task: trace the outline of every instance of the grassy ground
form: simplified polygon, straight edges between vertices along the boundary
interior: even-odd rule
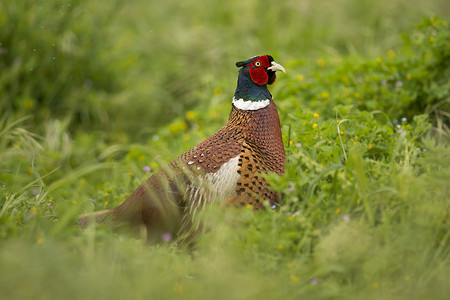
[[[0,3],[0,291],[3,299],[117,298],[248,299],[445,299],[449,293],[449,188],[450,174],[449,123],[450,51],[449,8],[445,1],[349,1],[230,1],[149,3],[145,1],[98,1],[46,2],[13,0]],[[119,203],[143,180],[180,153],[210,135],[226,121],[237,73],[233,63],[259,53],[271,53],[289,72],[281,75],[271,89],[279,109],[287,157],[286,175],[268,177],[274,189],[285,196],[281,208],[255,213],[248,209],[222,211],[213,207],[200,216],[208,229],[191,252],[164,242],[154,247],[127,234],[97,226],[81,232],[75,225],[76,216],[83,212],[113,207]]]

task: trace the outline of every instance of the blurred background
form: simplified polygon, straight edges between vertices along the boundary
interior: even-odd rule
[[[444,19],[450,15],[450,6],[446,0],[333,0],[317,1],[303,0],[273,1],[239,0],[221,1],[169,0],[164,2],[136,0],[125,1],[113,0],[75,0],[71,1],[3,0],[0,5],[0,113],[16,118],[31,116],[34,131],[42,135],[49,120],[59,120],[71,134],[86,130],[103,140],[116,143],[145,142],[160,127],[194,107],[213,105],[217,102],[230,101],[234,91],[237,71],[234,62],[259,54],[272,54],[283,66],[292,61],[314,61],[324,56],[338,57],[344,55],[371,57],[383,53],[401,43],[400,33],[410,30],[422,18],[438,14]]]
[[[450,173],[449,126],[450,57],[449,0],[305,0],[271,1],[263,0],[155,1],[133,0],[0,0],[0,299],[335,299],[447,299],[449,294],[450,260],[450,220],[448,206]],[[258,214],[249,209],[206,212],[202,218],[208,226],[195,249],[174,249],[169,243],[153,247],[134,237],[99,226],[81,231],[76,225],[78,214],[117,206],[143,181],[170,160],[215,132],[227,120],[237,80],[236,62],[258,54],[270,54],[287,69],[270,89],[279,110],[287,158],[286,175],[267,178],[274,190],[284,195],[282,208]]]

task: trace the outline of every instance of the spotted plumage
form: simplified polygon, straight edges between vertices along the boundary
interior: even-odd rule
[[[237,86],[228,123],[207,139],[184,153],[149,178],[134,191],[123,203],[113,209],[80,216],[80,225],[85,225],[93,218],[100,222],[110,220],[116,223],[125,223],[145,226],[150,234],[160,231],[184,232],[192,223],[193,216],[206,204],[215,203],[225,206],[244,206],[251,205],[256,209],[263,209],[265,200],[273,205],[279,202],[277,194],[269,189],[262,175],[268,173],[284,174],[285,155],[278,112],[267,85],[274,83],[276,77],[275,72],[285,70],[268,55],[253,57],[246,61],[235,63],[240,68]]]

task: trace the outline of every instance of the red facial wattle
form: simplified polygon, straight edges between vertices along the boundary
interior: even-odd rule
[[[263,85],[268,83],[269,78],[266,69],[270,67],[271,66],[269,60],[267,56],[260,56],[252,61],[249,65],[250,70],[249,71],[252,81],[259,85]]]

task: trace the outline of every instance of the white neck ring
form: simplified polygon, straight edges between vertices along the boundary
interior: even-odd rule
[[[242,110],[258,110],[267,107],[270,103],[270,99],[255,101],[241,99],[237,99],[233,97],[233,101],[232,102],[235,107]]]

